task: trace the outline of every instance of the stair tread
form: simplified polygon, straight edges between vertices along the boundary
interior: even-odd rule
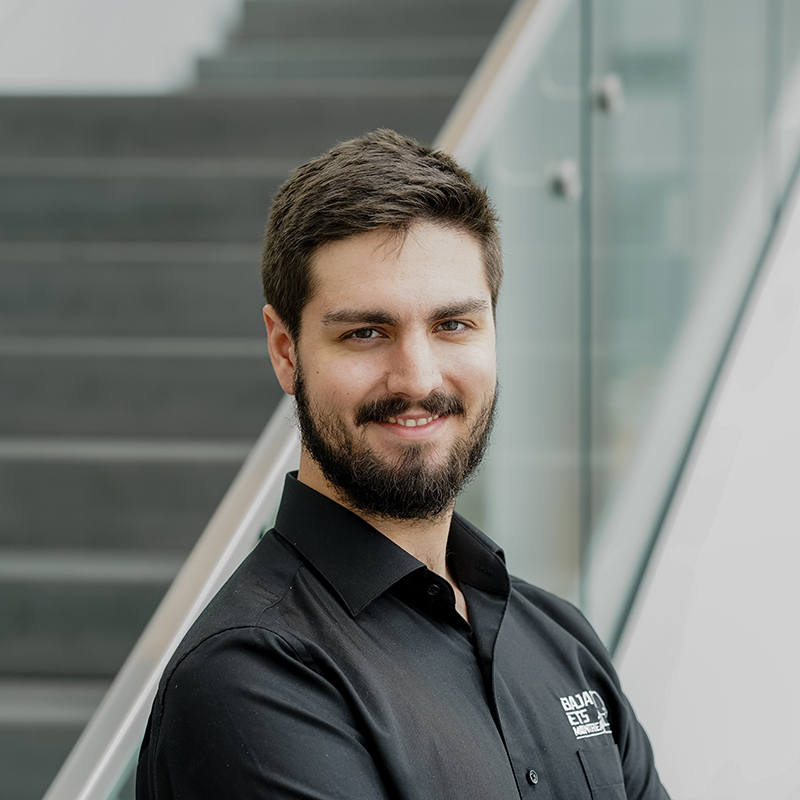
[[[491,41],[491,36],[486,34],[462,34],[436,33],[400,36],[385,33],[381,36],[361,37],[310,37],[306,35],[295,37],[265,37],[234,40],[222,53],[204,57],[202,61],[244,58],[267,59],[286,58],[294,60],[320,56],[370,57],[375,56],[382,57],[389,54],[410,58],[435,54],[447,55],[482,54]]]
[[[302,157],[244,157],[231,155],[223,156],[155,156],[147,154],[132,155],[21,155],[10,157],[0,157],[0,179],[12,177],[37,178],[105,178],[113,180],[128,178],[157,178],[161,179],[192,178],[196,179],[235,178],[255,179],[270,178],[282,178],[306,159]]]
[[[185,560],[184,555],[154,551],[146,552],[135,550],[70,549],[59,548],[23,549],[0,548],[0,583],[65,583],[88,584],[96,583],[117,584],[171,584]]]
[[[110,681],[79,679],[68,680],[0,678],[0,726],[17,725],[84,725],[92,715],[110,686]]]
[[[28,437],[0,436],[0,461],[42,461],[141,462],[147,463],[166,462],[193,462],[238,463],[244,460],[252,448],[252,439],[231,439],[227,440],[163,438],[152,439],[128,438],[45,436]]]
[[[55,261],[118,262],[122,263],[137,262],[196,262],[243,261],[256,264],[262,254],[260,245],[251,241],[239,242],[169,241],[103,241],[97,242],[43,241],[39,240],[21,241],[0,240],[0,261]]]
[[[246,95],[255,93],[267,97],[291,97],[295,98],[323,96],[331,98],[366,98],[371,97],[392,98],[405,97],[409,98],[420,97],[444,98],[454,102],[469,77],[467,73],[455,76],[410,76],[392,77],[386,76],[322,77],[284,77],[236,76],[225,90],[230,93]],[[200,95],[209,91],[214,91],[214,87],[203,81],[184,91],[185,93]]]
[[[21,358],[50,357],[81,357],[118,358],[122,357],[145,358],[190,358],[194,359],[215,358],[235,359],[239,358],[263,360],[267,354],[266,337],[226,336],[144,336],[140,335],[120,336],[66,336],[55,334],[36,335],[0,335],[0,356]]]
[[[330,86],[320,83],[295,97],[283,90],[269,97],[262,92],[234,92],[232,85],[218,91],[208,89],[164,96],[0,97],[0,155],[41,157],[51,155],[95,156],[214,157],[289,157],[303,160],[307,153],[321,153],[333,143],[381,126],[396,128],[423,141],[431,141],[456,97],[450,92],[442,94],[379,95],[372,92],[333,96]]]
[[[267,35],[279,36],[326,35],[361,36],[365,37],[385,35],[388,29],[398,35],[415,35],[421,28],[431,33],[481,33],[498,26],[511,4],[512,0],[412,0],[406,0],[402,3],[370,0],[339,0],[335,3],[324,0],[297,0],[291,3],[269,3],[250,0],[244,3],[241,23],[233,33],[234,39]]]

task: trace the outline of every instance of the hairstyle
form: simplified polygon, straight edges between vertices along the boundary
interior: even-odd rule
[[[403,236],[417,220],[435,222],[473,235],[481,247],[494,311],[502,278],[502,254],[496,215],[485,190],[447,154],[387,129],[381,129],[340,144],[321,156],[296,169],[275,195],[266,229],[261,270],[266,301],[272,305],[295,341],[299,335],[302,310],[314,294],[313,256],[321,246],[360,233],[384,227]]]

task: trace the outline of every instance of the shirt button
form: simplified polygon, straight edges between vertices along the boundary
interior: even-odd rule
[[[539,781],[539,777],[536,771],[531,768],[527,773],[527,779],[530,784],[534,787]]]
[[[428,586],[427,593],[428,591],[429,596],[433,597],[437,596],[440,592],[440,588],[437,584],[432,584]]]

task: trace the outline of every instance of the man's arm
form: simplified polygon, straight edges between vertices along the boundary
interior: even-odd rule
[[[638,720],[626,697],[621,696],[627,709],[626,719],[627,723],[619,742],[619,748],[625,782],[627,797],[631,800],[669,800],[669,796],[661,782],[655,766],[652,748],[648,737]]]
[[[207,640],[185,657],[168,677],[160,709],[156,707],[142,750],[137,777],[138,800],[205,800],[210,797],[234,797],[240,800],[254,799],[377,800],[389,797],[370,751],[370,744],[361,734],[354,709],[349,707],[341,690],[305,663],[288,642],[272,632],[253,627],[224,632]]]

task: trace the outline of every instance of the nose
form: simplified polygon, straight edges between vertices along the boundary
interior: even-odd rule
[[[404,397],[412,401],[422,400],[442,385],[442,376],[439,364],[431,343],[424,334],[404,337],[397,341],[391,349],[387,378],[387,388],[390,394]]]

